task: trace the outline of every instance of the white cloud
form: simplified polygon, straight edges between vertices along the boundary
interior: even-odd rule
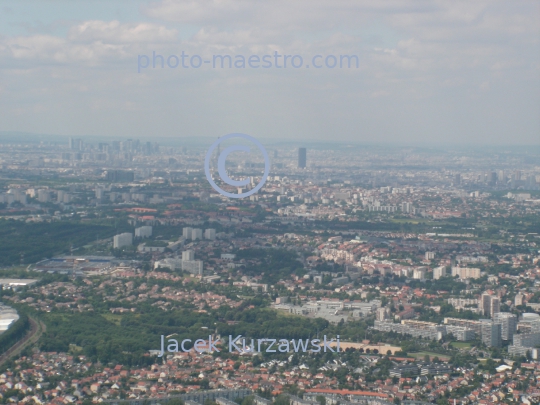
[[[464,133],[488,126],[496,134],[503,119],[521,128],[528,127],[528,135],[538,133],[538,122],[526,115],[540,102],[534,90],[539,89],[540,27],[536,20],[540,3],[524,0],[517,3],[504,0],[453,1],[379,0],[163,0],[142,8],[146,21],[126,22],[115,19],[73,22],[65,35],[36,35],[0,37],[0,62],[2,99],[11,101],[0,114],[0,122],[14,123],[10,110],[24,117],[25,105],[34,103],[34,111],[41,112],[44,105],[50,117],[60,117],[60,111],[72,111],[74,115],[68,126],[74,133],[84,122],[84,133],[115,130],[148,133],[156,126],[165,133],[180,122],[192,131],[217,131],[221,122],[270,133],[285,125],[305,134],[320,134],[332,127],[345,137],[353,137],[359,127],[373,134],[393,134],[410,131],[411,136],[428,137],[439,133],[448,135],[454,121],[461,119]],[[306,60],[316,54],[354,54],[359,56],[359,69],[343,70],[240,70],[148,69],[137,75],[137,54],[179,55],[182,50],[206,56],[216,53],[245,54],[271,54],[275,52],[302,55]],[[60,132],[55,122],[48,132]],[[524,97],[506,97],[514,91]],[[146,114],[124,115],[135,110]],[[86,109],[92,110],[91,117],[84,116]],[[49,122],[44,112],[39,118]],[[439,127],[438,119],[447,126]],[[101,123],[99,116],[108,116]]]
[[[108,43],[119,43],[123,44],[130,43],[153,43],[170,42],[177,39],[178,31],[175,29],[169,29],[163,26],[149,23],[123,24],[116,20],[108,22],[104,21],[86,21],[71,28],[67,36],[69,41],[91,43],[89,42],[102,41]]]

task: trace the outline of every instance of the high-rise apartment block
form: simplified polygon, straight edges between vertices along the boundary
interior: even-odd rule
[[[488,293],[484,293],[481,297],[480,302],[480,308],[485,317],[486,316],[492,317],[496,314],[500,312],[500,297],[493,296]]]
[[[401,204],[401,208],[402,212],[407,213],[411,213],[413,209],[412,203],[410,202],[402,202]]]
[[[131,233],[124,233],[116,235],[115,235],[113,239],[113,248],[120,248],[126,246],[132,245],[133,238],[133,234]]]
[[[479,268],[459,267],[452,267],[452,275],[453,277],[457,276],[461,279],[467,279],[471,278],[473,279],[480,278],[480,270]]]
[[[503,340],[511,340],[513,337],[517,327],[517,316],[511,313],[503,312],[499,312],[494,314],[493,319],[494,323],[501,324],[501,335]]]
[[[495,323],[490,320],[482,320],[482,331],[481,338],[482,336],[482,341],[486,346],[491,347],[502,347],[501,331],[502,329],[500,324]]]
[[[194,252],[191,250],[187,250],[182,252],[182,260],[185,261],[190,261],[194,260]]]
[[[144,238],[146,238],[152,236],[152,226],[142,226],[138,228],[135,228],[135,237]]]
[[[208,240],[215,240],[216,238],[216,230],[211,228],[207,229],[206,229],[204,233],[204,238]]]
[[[45,189],[41,189],[39,190],[38,191],[38,200],[39,202],[46,203],[51,201],[50,196],[50,191]]]
[[[187,271],[193,274],[199,275],[203,275],[203,262],[200,260],[195,260],[194,256],[194,252],[191,250],[187,250],[182,252],[182,257],[181,266],[183,271]]]
[[[193,228],[192,230],[191,237],[192,240],[201,240],[203,237],[203,233],[202,229],[197,228]]]
[[[192,238],[192,229],[194,228],[188,227],[184,227],[183,230],[183,235],[184,239],[189,240],[187,239],[191,240]]]
[[[498,297],[492,297],[491,301],[490,316],[493,318],[496,314],[500,313],[500,298]]]
[[[442,277],[446,276],[446,267],[444,266],[439,266],[441,267],[434,268],[433,271],[433,278],[435,279],[439,279]]]

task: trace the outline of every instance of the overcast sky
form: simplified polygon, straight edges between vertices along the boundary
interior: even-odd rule
[[[0,4],[0,131],[18,131],[80,136],[91,135],[122,137],[216,137],[232,132],[243,132],[262,139],[334,140],[410,144],[446,142],[486,144],[540,144],[540,1],[476,0],[264,0],[62,1],[3,0]],[[236,69],[189,68],[137,69],[138,55],[152,55],[152,51],[166,57],[184,53],[211,60],[213,54],[245,55],[286,54],[303,56],[302,68]],[[359,68],[307,68],[313,55],[346,55],[358,55]]]

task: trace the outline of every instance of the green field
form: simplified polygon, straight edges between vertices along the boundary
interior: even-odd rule
[[[441,360],[443,361],[447,361],[451,358],[448,356],[432,352],[424,351],[421,352],[415,353],[408,353],[408,356],[413,357],[414,357],[421,360],[426,356],[424,355],[429,355],[431,360],[435,357],[437,357]]]
[[[451,346],[460,349],[467,349],[471,347],[472,347],[472,345],[471,343],[463,342],[453,342],[452,341]]]

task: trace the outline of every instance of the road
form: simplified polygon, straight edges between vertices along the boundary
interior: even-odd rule
[[[34,344],[40,338],[42,334],[46,329],[46,327],[44,323],[29,316],[30,325],[30,329],[23,339],[20,340],[16,343],[2,355],[0,357],[0,367],[10,358],[18,355],[23,350],[30,345]]]

